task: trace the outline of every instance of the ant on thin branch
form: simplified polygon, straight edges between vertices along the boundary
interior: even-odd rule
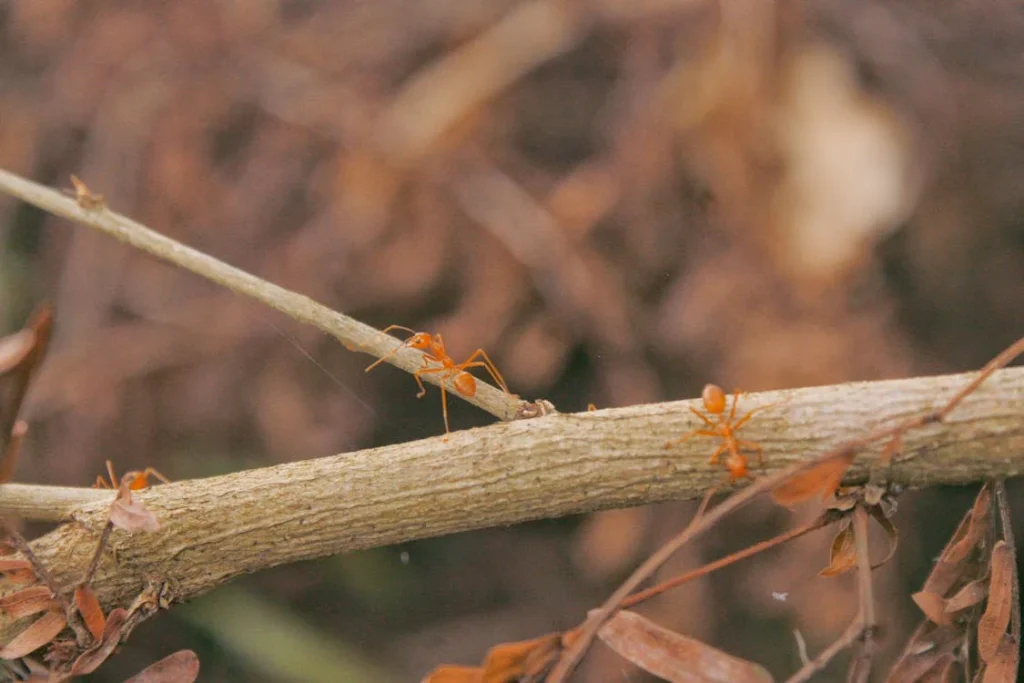
[[[170,483],[170,480],[157,470],[151,467],[147,467],[144,471],[133,471],[125,473],[124,478],[128,478],[132,474],[132,479],[128,485],[128,489],[133,491],[140,490],[149,486],[149,477],[152,476],[164,483]],[[116,476],[114,470],[111,460],[107,460],[106,465],[109,481],[105,480],[102,475],[98,476],[92,488],[105,488],[117,489],[120,485]]]
[[[736,432],[758,411],[770,407],[775,404],[756,407],[734,423],[738,399],[742,392],[736,390],[733,394],[732,406],[727,419],[724,413],[727,401],[725,392],[717,385],[707,384],[702,391],[702,401],[707,414],[690,406],[690,410],[706,424],[708,428],[698,428],[678,439],[666,442],[665,449],[681,444],[694,436],[720,437],[723,442],[708,460],[709,464],[718,464],[721,454],[726,453],[725,465],[729,472],[731,482],[749,476],[747,457],[741,452],[743,448],[756,453],[759,466],[763,464],[763,448],[755,442],[736,438]],[[718,419],[714,422],[710,416],[714,416]]]
[[[423,367],[412,373],[420,388],[417,398],[423,397],[427,391],[421,377],[426,374],[443,373],[440,385],[446,436],[450,433],[445,382],[450,381],[458,393],[467,397],[473,397],[477,391],[476,378],[468,372],[468,368],[479,367],[485,368],[501,389],[507,394],[511,394],[503,378],[493,362],[482,348],[478,348],[462,363],[457,363],[447,354],[442,336],[438,333],[433,335],[425,332],[419,332],[400,325],[391,325],[383,330],[384,334],[396,329],[408,332],[412,335],[388,354],[379,359],[366,368],[367,373],[405,347],[417,349],[423,352]],[[430,366],[431,360],[441,366]]]

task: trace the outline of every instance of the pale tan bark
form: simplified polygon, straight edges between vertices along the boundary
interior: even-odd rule
[[[698,426],[685,401],[518,421],[455,433],[447,443],[439,438],[154,487],[138,495],[164,525],[159,533],[130,535],[117,529],[93,586],[105,605],[125,604],[149,578],[170,581],[177,599],[191,598],[236,576],[287,563],[445,534],[608,508],[698,497],[722,479],[723,468],[706,463],[715,441],[699,437],[666,451],[665,442]],[[753,418],[740,433],[764,446],[766,472],[809,458],[875,428],[930,410],[950,397],[973,377],[966,374],[771,392],[742,397],[740,411],[776,402]],[[892,470],[892,480],[910,486],[961,484],[1024,473],[1024,367],[998,371],[942,424],[930,425],[907,434],[903,452]],[[62,586],[70,588],[85,572],[106,517],[107,501],[85,502],[73,521],[32,543]],[[872,453],[864,453],[851,472],[852,479],[863,478]],[[9,634],[8,624],[0,623],[0,642]],[[51,489],[39,487],[40,507]],[[0,508],[4,507],[7,487],[0,487]],[[83,499],[105,495],[83,490]]]

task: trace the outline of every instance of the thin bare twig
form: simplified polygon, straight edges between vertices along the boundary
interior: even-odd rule
[[[785,532],[774,537],[757,543],[686,573],[671,578],[650,588],[630,595],[622,601],[621,609],[627,609],[672,589],[759,553],[782,544],[828,525],[834,520],[827,515],[821,515],[815,520]]]
[[[853,510],[853,528],[858,574],[859,621],[862,631],[859,647],[851,663],[848,679],[851,683],[866,683],[870,672],[871,663],[875,649],[874,637],[876,626],[875,608],[873,595],[872,566],[869,554],[868,537],[868,513],[862,504],[858,503]]]
[[[0,169],[0,190],[49,212],[101,231],[131,246],[183,268],[222,286],[272,307],[300,322],[312,325],[336,338],[349,350],[361,352],[380,358],[392,353],[401,344],[398,340],[356,320],[333,310],[305,296],[273,284],[158,233],[105,207],[83,208],[73,199],[59,192]],[[524,412],[526,402],[478,379],[476,395],[469,397],[458,392],[450,381],[444,380],[445,373],[435,373],[423,376],[425,381],[438,385],[444,381],[449,392],[506,421],[515,419]],[[402,348],[388,358],[387,362],[410,373],[423,367],[423,354],[410,348]]]
[[[836,655],[851,646],[861,634],[863,630],[863,624],[859,617],[853,621],[839,638],[821,652],[817,657],[806,664],[792,676],[786,680],[786,683],[803,683],[810,680],[812,676],[826,667]]]

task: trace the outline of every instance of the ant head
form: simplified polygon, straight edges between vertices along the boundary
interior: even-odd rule
[[[719,386],[712,384],[707,384],[704,388],[702,394],[702,400],[705,408],[708,412],[717,414],[721,413],[725,410],[726,402],[726,396],[723,390]]]
[[[473,397],[476,392],[476,382],[474,377],[469,373],[465,371],[459,371],[454,377],[452,381],[457,391],[462,395],[468,397]]]
[[[738,480],[748,476],[748,464],[746,459],[743,455],[730,453],[725,459],[725,464],[730,474],[732,481]]]
[[[412,348],[422,350],[426,350],[430,348],[433,342],[433,337],[429,333],[423,332],[417,332],[406,341],[406,345]]]

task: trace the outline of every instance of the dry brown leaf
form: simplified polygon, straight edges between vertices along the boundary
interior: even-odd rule
[[[98,644],[82,653],[76,660],[71,669],[71,675],[85,675],[93,672],[110,656],[121,640],[121,633],[127,619],[128,614],[126,610],[118,608],[111,611],[107,618],[104,630]]]
[[[833,540],[830,552],[830,564],[818,574],[823,577],[830,577],[839,575],[855,567],[857,562],[853,528],[848,526],[838,533]]]
[[[34,622],[27,628],[12,639],[7,645],[0,649],[0,658],[7,659],[16,659],[27,655],[50,642],[63,630],[67,623],[65,616],[58,612],[48,612]]]
[[[197,679],[200,667],[197,655],[192,650],[180,650],[156,662],[123,683],[192,683]]]
[[[46,586],[39,585],[26,588],[11,594],[6,595],[0,598],[0,611],[4,612],[12,619],[18,619],[44,611],[55,605],[52,592]]]
[[[504,643],[491,648],[484,662],[482,682],[487,683],[501,683],[527,677],[539,677],[560,653],[562,633],[552,633],[532,640],[513,643]]]
[[[76,605],[88,630],[98,642],[103,636],[106,620],[99,602],[93,590],[87,585],[83,584],[76,587],[74,595]]]
[[[695,639],[682,635],[660,626],[636,613],[628,610],[618,612],[599,629],[598,637],[619,654],[637,666],[654,675],[674,683],[770,683],[773,679],[769,672],[759,665],[730,655]]]
[[[18,584],[30,584],[35,582],[37,578],[30,562],[26,560],[7,558],[0,558],[0,572],[8,581]]]
[[[982,683],[1014,683],[1017,679],[1017,675],[1019,667],[1020,652],[1019,647],[1012,636],[1004,634],[1000,640],[995,652],[986,664]]]
[[[33,569],[31,564],[28,560],[9,558],[0,558],[0,573],[4,573],[12,571],[16,571],[26,569]]]
[[[482,667],[469,667],[450,665],[444,665],[429,673],[420,683],[483,683],[483,671]]]
[[[545,672],[558,656],[562,647],[563,633],[552,633],[532,640],[500,644],[490,648],[482,667],[440,666],[425,677],[422,683],[513,683],[521,679],[537,680]]]
[[[969,583],[962,588],[952,597],[947,602],[945,608],[946,614],[951,616],[963,610],[978,604],[983,600],[988,593],[988,584],[987,580],[977,580]]]
[[[967,528],[963,530],[962,535],[943,553],[942,558],[945,562],[956,564],[964,560],[985,536],[991,526],[991,491],[986,485],[979,491],[971,510]]]
[[[942,597],[928,591],[921,591],[911,596],[913,600],[918,606],[928,619],[937,624],[944,625],[951,623],[949,616],[946,611],[946,600]]]
[[[846,471],[852,463],[855,454],[851,452],[847,453],[841,452],[822,461],[808,470],[793,476],[775,488],[772,492],[771,497],[777,504],[788,507],[801,503],[819,495],[824,499],[835,493]]]
[[[991,530],[992,520],[990,513],[990,491],[987,485],[979,491],[971,510],[967,512],[954,533],[950,542],[943,551],[926,580],[922,590],[937,595],[946,595],[971,566],[966,561],[972,552]]]
[[[982,660],[986,662],[995,654],[1010,621],[1013,584],[1017,583],[1011,550],[1004,541],[1000,540],[993,546],[991,558],[991,574],[989,596],[985,611],[978,623],[978,650]]]

